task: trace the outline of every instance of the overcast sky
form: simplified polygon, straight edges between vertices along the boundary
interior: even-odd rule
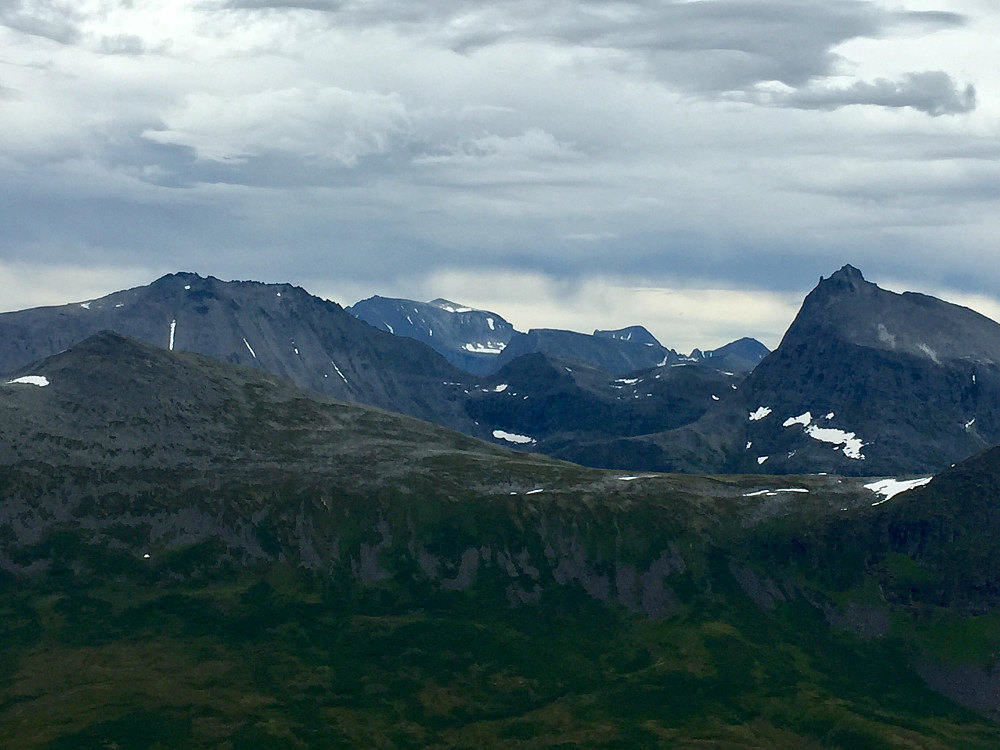
[[[610,328],[641,322],[673,348],[712,347],[746,334],[775,347],[808,289],[848,261],[882,286],[937,294],[1000,318],[1000,5],[994,0],[687,0],[433,0],[0,0],[0,310],[86,299],[177,271],[296,284],[345,305],[374,294],[425,299],[441,296],[496,311],[519,327]]]

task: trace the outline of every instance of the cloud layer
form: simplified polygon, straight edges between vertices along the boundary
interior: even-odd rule
[[[185,269],[227,277],[294,281],[310,288],[438,296],[426,283],[453,273],[469,280],[523,274],[548,281],[530,288],[696,290],[743,289],[798,294],[846,262],[925,290],[939,288],[990,296],[1000,281],[989,240],[1000,230],[989,206],[1000,192],[997,74],[992,61],[1000,10],[975,0],[935,7],[926,0],[908,0],[903,6],[858,0],[709,0],[605,3],[588,0],[445,0],[426,4],[389,0],[132,0],[0,0],[0,193],[4,267],[52,280],[44,268],[121,269],[122,276]],[[682,326],[722,334],[712,314],[693,305]],[[538,299],[536,326],[559,311],[557,299]],[[7,310],[27,304],[3,278]],[[510,307],[523,304],[511,290]]]

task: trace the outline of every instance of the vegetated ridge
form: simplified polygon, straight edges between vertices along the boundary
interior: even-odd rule
[[[999,463],[993,451],[928,482],[873,482],[835,477],[669,476],[599,471],[502,449],[426,423],[372,408],[322,398],[264,372],[103,333],[10,375],[0,386],[0,622],[5,646],[0,663],[0,740],[5,748],[120,747],[554,746],[666,746],[986,748],[1000,741],[999,726],[941,696],[941,692],[990,715],[997,705],[982,702],[998,654],[994,544]]]

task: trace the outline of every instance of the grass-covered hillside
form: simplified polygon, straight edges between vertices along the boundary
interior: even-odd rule
[[[265,376],[105,335],[25,371],[47,383],[0,383],[0,746],[6,748],[648,747],[985,748],[1000,744],[986,696],[1000,647],[990,536],[997,517],[989,455],[885,503],[860,480],[834,477],[702,477],[602,472],[500,450],[416,421],[313,397]]]

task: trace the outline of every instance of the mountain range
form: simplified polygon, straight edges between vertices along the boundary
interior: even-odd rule
[[[522,355],[540,353],[556,357],[581,360],[620,377],[637,370],[667,365],[682,361],[701,363],[719,370],[746,374],[770,352],[755,339],[745,338],[706,353],[696,348],[687,358],[665,347],[641,324],[615,330],[596,330],[590,335],[559,329],[532,329],[525,333],[516,331],[511,324],[494,312],[476,310],[441,298],[425,303],[410,300],[374,296],[347,307],[347,311],[375,327],[422,342],[433,348],[457,367],[478,375],[490,375]]]
[[[0,384],[0,742],[5,748],[502,747],[992,748],[1000,742],[995,670],[1000,649],[996,549],[1000,452],[993,448],[933,477],[874,480],[835,476],[669,475],[598,470],[504,449],[416,419],[319,395],[265,371],[103,332],[9,374]]]
[[[638,471],[777,473],[833,473],[859,476],[937,471],[1000,441],[1000,325],[968,309],[917,293],[895,294],[866,281],[859,270],[847,265],[816,285],[773,354],[753,339],[742,339],[715,350],[683,356],[663,346],[642,326],[588,334],[548,329],[519,332],[499,315],[440,299],[429,303],[373,297],[346,310],[294,286],[224,281],[190,274],[170,274],[148,285],[87,302],[0,314],[0,371],[12,372],[102,330],[113,330],[164,348],[191,351],[264,370],[319,393],[416,417],[492,442],[592,466]]]

